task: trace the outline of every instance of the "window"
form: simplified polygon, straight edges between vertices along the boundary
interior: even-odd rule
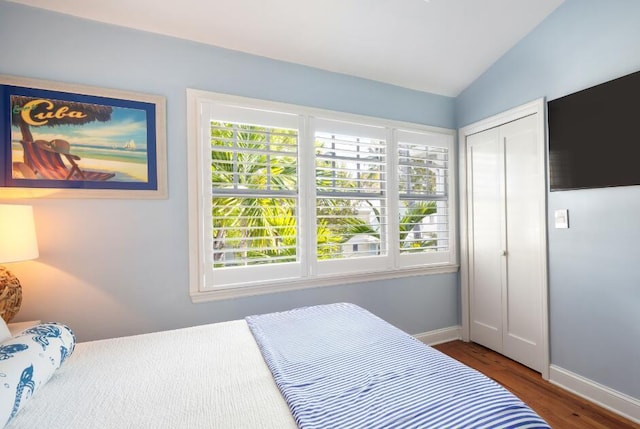
[[[295,262],[297,258],[296,216],[298,203],[297,194],[297,131],[241,124],[213,122],[211,124],[211,161],[213,248],[214,267],[246,266],[269,263]]]
[[[450,272],[457,270],[453,231],[452,200],[453,178],[450,163],[453,140],[452,131],[320,110],[189,90],[190,144],[189,160],[191,293],[195,301],[214,299],[329,284],[337,284],[435,272]]]
[[[403,265],[420,265],[427,255],[433,263],[449,261],[451,237],[449,211],[451,180],[449,166],[451,144],[445,136],[440,135],[398,130],[397,134],[399,223],[398,221],[399,243],[399,253]]]
[[[310,178],[315,184],[315,235],[312,239],[316,246],[315,263],[318,275],[332,275],[376,269],[388,262],[388,215],[387,203],[388,199],[387,166],[388,132],[386,128],[356,123],[314,118],[309,124],[313,134],[315,176]]]

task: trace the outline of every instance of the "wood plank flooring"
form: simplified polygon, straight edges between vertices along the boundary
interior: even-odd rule
[[[522,365],[484,347],[474,343],[465,343],[460,340],[433,346],[444,353],[483,373],[508,389],[531,407],[555,429],[640,429],[640,425],[636,424],[564,390],[542,379],[540,374]]]

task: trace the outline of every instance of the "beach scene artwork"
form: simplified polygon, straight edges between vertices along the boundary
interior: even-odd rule
[[[53,98],[19,95],[11,95],[11,143],[12,179],[71,181],[148,183],[149,179],[148,123],[146,110],[115,105],[87,103]]]

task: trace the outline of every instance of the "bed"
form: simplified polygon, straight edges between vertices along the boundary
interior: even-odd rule
[[[488,378],[420,342],[360,307],[345,302],[253,316],[240,320],[148,334],[74,344],[71,331],[63,325],[45,325],[40,330],[33,328],[8,341],[12,347],[39,337],[32,348],[47,365],[57,368],[41,384],[35,383],[7,424],[6,429],[178,428],[263,429],[315,428],[550,428],[539,416],[517,398]],[[7,377],[9,359],[2,360],[0,352],[0,377]],[[57,329],[60,337],[42,335],[43,329]],[[43,338],[49,342],[49,349],[42,345]]]

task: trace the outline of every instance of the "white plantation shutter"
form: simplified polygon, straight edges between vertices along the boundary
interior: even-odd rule
[[[221,266],[254,265],[264,263],[295,262],[297,253],[296,213],[297,203],[297,131],[230,123],[212,122],[212,213],[214,240],[214,262]]]
[[[210,126],[212,258],[211,263],[212,275],[216,283],[233,284],[249,282],[259,275],[266,279],[287,278],[293,275],[299,275],[299,256],[298,219],[299,215],[298,174],[298,133],[296,116],[230,106],[220,106],[211,112]],[[266,268],[267,265],[283,265],[275,269]]]
[[[220,99],[187,97],[197,130],[196,154],[190,153],[190,220],[197,212],[197,223],[190,222],[190,272],[192,297],[231,297],[320,285],[391,278],[433,272],[452,272],[455,268],[455,211],[453,193],[455,176],[452,170],[453,132],[377,119],[217,94]]]
[[[398,130],[397,134],[399,219],[398,223],[400,260],[402,265],[422,264],[425,260],[423,254],[432,254],[431,259],[436,262],[449,259],[450,247],[450,221],[449,210],[450,188],[450,145],[445,137],[432,134]]]
[[[316,214],[317,233],[316,237],[318,266],[321,273],[343,272],[345,265],[350,270],[378,268],[383,270],[386,264],[363,260],[363,258],[384,257],[388,256],[387,232],[388,226],[387,203],[387,149],[386,132],[384,128],[330,120],[318,119],[314,123]]]

